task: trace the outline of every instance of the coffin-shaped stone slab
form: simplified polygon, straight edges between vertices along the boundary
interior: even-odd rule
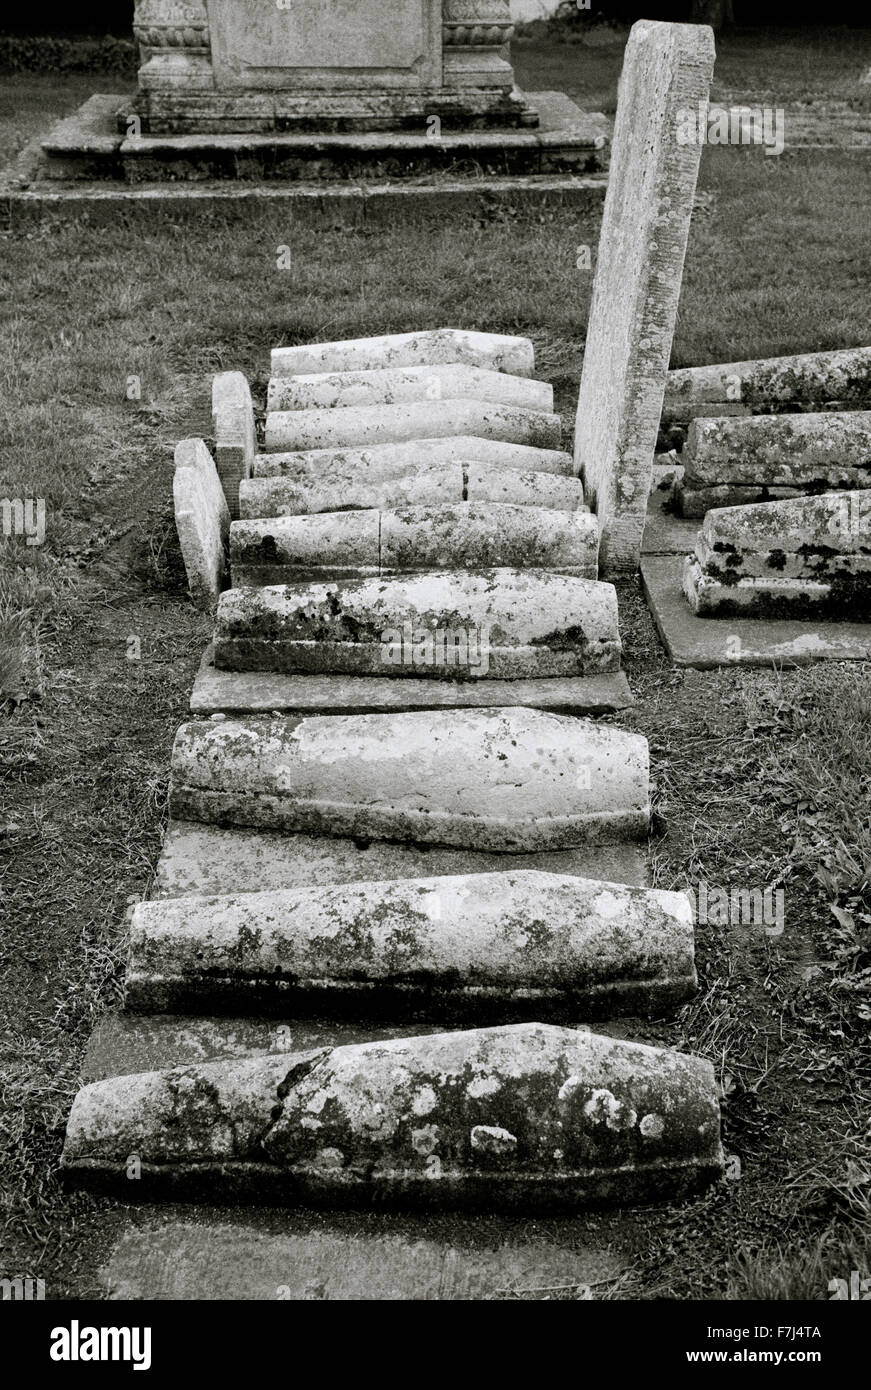
[[[409,442],[424,438],[441,438],[454,435],[478,436],[494,440],[552,450],[560,448],[561,424],[559,415],[521,407],[466,399],[413,401],[392,405],[349,406],[339,410],[323,409],[271,412],[266,416],[265,441],[267,449],[304,450],[363,448],[368,445]]]
[[[351,578],[380,573],[380,533],[382,512],[369,509],[234,522],[230,530],[231,575],[234,585],[280,584],[311,577]]]
[[[177,1009],[308,1012],[349,1008],[359,1015],[420,1013],[453,1021],[552,1017],[561,1010],[580,1008],[582,1015],[653,1011],[682,1002],[695,988],[692,908],[686,895],[531,871],[310,887],[302,892],[244,893],[233,896],[140,903],[133,912],[127,977],[127,1007],[148,1012]]]
[[[474,461],[496,465],[501,468],[572,476],[573,466],[571,455],[563,451],[467,435],[457,435],[440,438],[411,439],[405,442],[372,445],[367,448],[321,449],[257,454],[252,469],[252,477],[259,478],[284,476],[303,484],[328,474],[362,484],[403,476],[423,465]]]
[[[612,585],[575,576],[503,568],[484,571],[442,571],[397,577],[229,590],[222,596],[217,613],[214,653],[216,667],[227,670],[363,674],[442,679],[517,679],[618,671],[620,647],[616,593]]]
[[[372,480],[364,476],[356,477],[324,470],[320,475],[301,478],[284,476],[251,479],[240,486],[240,516],[243,520],[355,510],[455,503],[464,500],[464,470],[461,462],[441,464],[421,464],[398,476]]]
[[[596,579],[599,536],[597,519],[587,512],[566,512],[548,508],[519,506],[506,503],[467,503],[455,507],[398,509],[381,513],[381,572],[435,569],[462,565],[469,568],[503,567],[540,568]]]
[[[459,364],[449,364],[271,377],[268,385],[267,410],[271,412],[391,405],[408,402],[461,399],[485,401],[549,412],[553,411],[553,390],[550,385],[530,378]]]
[[[230,514],[216,466],[202,439],[184,439],[175,448],[173,486],[175,521],[191,595],[196,605],[210,611],[215,608],[224,579],[227,561],[226,548],[230,525]]]
[[[702,516],[713,507],[741,505],[783,495],[785,488],[801,493],[871,487],[871,411],[817,412],[800,414],[702,418],[691,421],[681,458],[685,468],[678,495],[683,516]]]
[[[648,748],[643,736],[594,722],[530,709],[437,710],[397,714],[298,718],[211,719],[186,723],[177,732],[172,755],[171,813],[180,819],[301,831],[311,834],[412,841],[507,851],[567,848],[587,841],[645,837],[649,825]]]
[[[272,376],[284,376],[308,373],[341,372],[373,368],[393,368],[446,363],[458,363],[530,377],[534,370],[534,350],[530,339],[516,336],[443,328],[415,333],[395,334],[273,349],[271,357]]]
[[[76,1096],[68,1123],[61,1167],[68,1181],[117,1190],[141,1198],[162,1194],[230,1199],[249,1194],[261,1201],[288,1203],[311,1200],[334,1205],[384,1203],[535,1211],[580,1207],[591,1203],[675,1200],[705,1186],[723,1174],[718,1090],[712,1063],[696,1057],[539,1022],[374,1042],[235,1062],[219,1062],[113,1078],[84,1087]],[[131,1153],[141,1161],[141,1179],[134,1185],[126,1178]]]
[[[841,409],[871,409],[871,346],[677,369],[668,372],[662,415],[663,425],[684,424],[697,417],[823,407],[833,402]]]
[[[694,611],[701,616],[822,617],[857,621],[871,616],[871,491],[857,490],[711,511],[706,515],[694,553],[685,562],[684,591]]]
[[[351,578],[359,576],[444,569],[535,568],[596,579],[599,529],[595,518],[587,512],[497,503],[462,502],[442,506],[350,511],[233,522],[230,531],[231,568],[234,586],[286,584],[309,578]]]
[[[504,468],[492,463],[469,461],[464,468],[465,499],[471,502],[503,503],[560,510],[588,511],[584,498],[583,487],[580,479],[550,475],[546,473]]]
[[[569,510],[587,510],[580,480],[545,473],[502,468],[496,464],[458,461],[454,463],[418,464],[402,475],[381,479],[351,476],[346,470],[339,472],[324,470],[318,475],[265,477],[242,481],[239,490],[239,515],[244,520],[355,509],[374,509],[424,505],[429,507],[463,502],[495,502]]]

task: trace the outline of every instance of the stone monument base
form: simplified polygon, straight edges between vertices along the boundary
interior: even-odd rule
[[[41,143],[40,167],[33,173],[38,180],[119,180],[129,184],[209,180],[315,182],[404,180],[435,175],[461,177],[583,174],[606,168],[611,123],[600,113],[585,113],[561,92],[517,94],[518,104],[538,111],[539,123],[536,128],[511,127],[460,131],[448,129],[433,139],[422,128],[357,131],[266,130],[254,134],[215,129],[197,133],[152,135],[127,133],[131,100],[123,95],[94,95],[71,116],[57,123]]]

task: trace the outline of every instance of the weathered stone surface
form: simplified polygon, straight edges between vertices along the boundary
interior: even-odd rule
[[[300,450],[356,448],[377,444],[400,443],[426,438],[441,438],[453,435],[474,436],[539,448],[559,449],[562,424],[558,415],[517,407],[461,399],[401,403],[394,405],[269,413],[266,418],[265,439],[267,449]]]
[[[335,408],[362,407],[437,400],[465,399],[491,402],[546,412],[553,412],[553,388],[545,383],[526,377],[460,364],[430,365],[273,377],[268,385],[267,410],[273,412]]]
[[[539,507],[470,502],[451,507],[402,509],[381,513],[381,572],[433,569],[462,565],[469,568],[512,566],[518,568],[541,568],[595,579],[597,575],[598,529],[595,518],[587,512],[567,512]]]
[[[579,479],[551,475],[543,472],[525,472],[516,468],[505,468],[495,463],[470,462],[465,465],[465,498],[470,502],[491,502],[566,510],[588,511],[584,498],[583,487]]]
[[[283,583],[313,577],[357,577],[380,573],[380,529],[382,513],[376,509],[300,516],[284,516],[266,520],[233,522],[230,529],[231,572],[234,586]]]
[[[196,1221],[172,1219],[129,1226],[113,1249],[102,1274],[109,1300],[228,1301],[467,1301],[517,1300],[520,1291],[539,1290],[545,1299],[553,1289],[576,1290],[578,1298],[619,1278],[623,1267],[616,1252],[593,1245],[583,1217],[550,1216],[532,1223],[516,1218],[507,1228],[504,1215],[441,1213],[437,1224],[433,1213],[379,1212],[353,1213],[354,1229],[347,1229],[348,1213],[273,1212],[263,1216],[246,1211],[244,1221],[198,1215]]]
[[[602,538],[602,565],[607,571],[638,568],[655,446],[678,303],[685,252],[701,150],[699,145],[678,143],[678,111],[695,110],[707,100],[714,59],[713,35],[709,27],[641,21],[633,26],[625,54],[578,406],[574,452],[576,471],[583,477],[587,500],[598,515]]]
[[[362,479],[344,470],[337,473],[325,469],[313,474],[252,478],[239,483],[239,513],[242,520],[355,509],[384,508],[470,502],[495,502],[548,507],[562,510],[585,509],[582,486],[577,479],[486,464],[457,462],[453,463],[421,463],[401,475],[372,481],[364,468]]]
[[[143,1169],[134,1194],[140,1198],[157,1190],[193,1191],[223,1198],[253,1190],[260,1200],[389,1201],[534,1210],[578,1207],[591,1202],[675,1199],[714,1181],[723,1171],[718,1094],[713,1066],[702,1059],[566,1028],[530,1023],[383,1041],[323,1051],[217,1063],[115,1078],[79,1090],[68,1123],[61,1167],[69,1180],[130,1187],[125,1177],[130,1153],[138,1155]]]
[[[171,818],[163,840],[152,896],[166,898],[187,895],[223,895],[235,893],[243,883],[247,891],[301,889],[314,883],[331,883],[523,869],[536,869],[647,887],[649,879],[647,856],[641,843],[630,841],[607,843],[588,842],[568,849],[516,853],[408,842],[366,840],[204,824]]]
[[[497,24],[488,21],[484,32],[494,37],[475,43],[470,36],[478,21],[442,25],[442,0],[393,0],[389,7],[374,0],[336,0],[328,7],[263,6],[256,0],[209,0],[208,13],[198,4],[195,25],[179,19],[174,0],[150,0],[151,19],[136,26],[147,60],[139,72],[140,104],[149,131],[194,131],[217,128],[238,131],[284,129],[368,131],[423,124],[430,110],[455,125],[510,126],[538,124],[537,113],[515,88],[506,44],[512,28],[507,0],[489,0],[490,15],[498,12]],[[167,15],[155,24],[154,12]]]
[[[594,722],[520,708],[350,716],[192,721],[179,728],[173,748],[171,810],[178,818],[222,824],[253,825],[317,834],[417,841],[506,851],[566,848],[586,841],[644,837],[649,822],[648,751],[644,737]]]
[[[658,631],[673,665],[708,670],[720,667],[796,667],[822,661],[868,661],[871,657],[871,622],[830,621],[818,619],[698,616],[691,607],[682,588],[683,556],[678,554],[644,555],[642,573],[645,595]]]
[[[853,411],[731,417],[695,418],[690,424],[682,457],[685,472],[677,494],[683,516],[703,516],[709,508],[776,499],[791,493],[816,492],[871,487],[871,411]]]
[[[508,679],[488,677],[471,680],[435,680],[410,674],[398,681],[394,675],[357,675],[226,670],[215,667],[213,644],[206,648],[191,692],[189,707],[191,714],[359,714],[401,712],[428,709],[496,708],[506,706],[522,706],[575,715],[611,714],[631,707],[634,702],[626,675],[622,670],[573,676],[554,676]]]
[[[230,516],[221,483],[213,460],[202,439],[185,439],[176,446],[173,488],[175,520],[191,595],[197,605],[208,610],[213,609],[217,603],[226,570],[226,547],[230,526]]]
[[[278,348],[271,353],[271,374],[276,377],[321,372],[343,372],[368,369],[434,365],[440,363],[457,363],[511,373],[520,376],[531,376],[534,371],[534,348],[529,338],[444,328],[416,333],[382,335],[374,337]]]
[[[663,427],[684,425],[697,416],[745,415],[799,409],[818,411],[830,405],[842,410],[871,410],[871,346],[679,369],[668,373],[662,413]]]
[[[518,1017],[541,1019],[572,1006],[600,1014],[653,1010],[683,1001],[695,988],[692,908],[687,896],[532,871],[311,887],[301,892],[255,893],[138,904],[133,914],[126,984],[128,1008],[149,1011],[183,1008],[211,1010],[238,1006],[291,1012],[348,1006],[365,1014],[423,1012],[425,1016],[501,1021]]]
[[[725,616],[736,614],[776,617],[822,616],[856,621],[871,616],[871,491],[850,491],[755,505],[709,511],[699,534],[695,555],[686,558],[683,588],[696,614]]]
[[[251,473],[254,478],[289,477],[301,484],[328,475],[345,478],[350,482],[369,483],[402,476],[422,465],[481,462],[507,469],[558,474],[568,477],[572,474],[572,455],[562,451],[470,436],[459,435],[445,438],[412,439],[404,443],[372,445],[366,449],[330,449],[258,454]]]
[[[485,569],[503,567],[546,569],[595,579],[597,572],[598,527],[591,513],[510,504],[462,502],[446,505],[286,516],[233,523],[229,532],[233,586],[287,584],[309,579],[343,578],[454,568]]]
[[[618,670],[621,652],[616,594],[611,584],[541,571],[495,570],[485,571],[444,571],[408,577],[228,590],[222,598],[217,615],[214,652],[216,665],[222,669],[357,673],[444,679],[516,679]]]
[[[462,463],[420,464],[402,475],[373,481],[367,479],[364,470],[362,479],[350,476],[346,471],[337,475],[330,471],[301,478],[285,476],[248,479],[240,485],[240,518],[244,520],[360,509],[373,509],[461,502],[464,496],[464,475]]]
[[[249,477],[256,449],[254,413],[250,390],[247,380],[241,372],[231,371],[217,374],[213,379],[212,392],[212,412],[216,463],[232,518],[238,516],[238,492],[241,479]]]

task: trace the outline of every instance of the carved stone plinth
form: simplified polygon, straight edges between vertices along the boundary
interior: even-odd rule
[[[316,6],[299,0],[137,0],[134,26],[142,57],[136,115],[144,134],[241,133],[293,130],[346,131],[422,128],[438,140],[442,123],[453,129],[538,125],[537,114],[515,89],[508,45],[513,30],[507,0],[333,0]]]

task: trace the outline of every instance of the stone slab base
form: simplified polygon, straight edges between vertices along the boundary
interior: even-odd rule
[[[642,545],[642,555],[678,555],[682,557],[691,553],[694,549],[698,532],[698,520],[677,515],[670,507],[668,492],[654,489],[650,494]]]
[[[482,1301],[553,1296],[553,1289],[590,1289],[594,1297],[621,1273],[619,1258],[611,1251],[589,1245],[585,1220],[547,1219],[531,1224],[518,1218],[450,1215],[439,1218],[377,1213],[342,1215],[246,1212],[244,1221],[199,1210],[195,1212],[153,1213],[145,1223],[127,1227],[100,1274],[109,1300],[238,1301]]]
[[[17,230],[53,217],[87,216],[95,224],[111,224],[118,216],[208,214],[244,216],[252,206],[286,208],[295,223],[305,226],[390,226],[398,220],[491,217],[494,206],[529,207],[539,211],[569,208],[579,216],[600,214],[607,186],[607,174],[447,178],[410,180],[398,184],[385,180],[342,182],[320,185],[309,180],[291,184],[231,181],[178,184],[157,181],[131,185],[120,180],[68,182],[33,178],[23,183],[0,180],[0,210],[7,225]]]
[[[98,94],[53,128],[42,140],[40,178],[66,180],[104,178],[129,182],[223,180],[377,180],[439,175],[514,176],[593,173],[605,168],[611,123],[599,113],[584,113],[562,93],[534,93],[528,98],[541,114],[537,129],[458,130],[446,128],[437,140],[428,135],[426,114],[415,119],[412,129],[359,132],[282,132],[273,130],[229,133],[222,122],[203,122],[202,133],[177,135],[129,134],[117,114],[130,105],[123,95]]]
[[[871,623],[807,622],[779,620],[699,618],[693,612],[682,590],[683,555],[677,554],[646,555],[642,558],[641,571],[645,594],[658,631],[669,656],[676,666],[712,669],[721,666],[798,666],[821,660],[871,660]],[[698,523],[683,523],[695,528]]]
[[[409,842],[367,841],[171,820],[165,835],[151,897],[170,898],[191,894],[220,894],[279,889],[301,889],[310,885],[526,869],[537,869],[638,886],[648,886],[648,861],[645,843],[590,844],[566,850],[517,853],[453,848]]]
[[[631,706],[634,700],[624,671],[599,675],[516,680],[445,681],[416,678],[328,675],[293,675],[269,672],[236,672],[219,670],[214,665],[212,644],[204,652],[189,703],[192,713],[293,713],[356,714],[444,708],[491,707],[517,705],[572,714],[611,713]]]

